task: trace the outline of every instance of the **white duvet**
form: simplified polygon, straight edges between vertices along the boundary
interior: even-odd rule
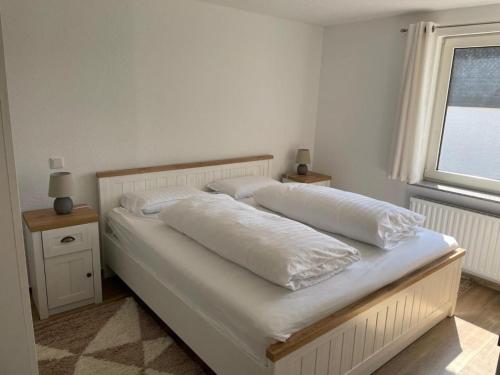
[[[237,201],[227,196],[196,197],[185,199],[163,209],[158,217],[169,226],[181,232],[221,256],[276,284],[292,290],[296,290],[316,284],[333,276],[360,258],[358,250],[332,237],[328,236],[300,223],[269,213],[261,211]]]
[[[140,216],[133,214],[122,208],[115,208],[108,215],[108,223],[124,252],[155,278],[220,332],[264,366],[268,363],[265,353],[268,346],[277,340],[284,341],[293,333],[331,314],[440,257],[457,247],[456,242],[450,237],[425,229],[393,251],[385,251],[370,245],[343,237],[339,239],[358,249],[362,259],[347,267],[344,271],[321,283],[294,292],[270,282],[223,258],[176,230],[165,225],[156,215]],[[246,203],[255,205],[252,199],[246,199]]]
[[[426,217],[398,206],[361,195],[328,187],[305,184],[282,184],[265,187],[255,192],[254,199],[258,204],[287,217],[307,224],[322,230],[356,239],[386,249],[393,249],[409,238],[415,237]]]

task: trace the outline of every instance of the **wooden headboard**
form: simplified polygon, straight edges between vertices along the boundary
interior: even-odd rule
[[[154,191],[167,186],[188,185],[204,189],[206,184],[215,180],[254,175],[271,177],[271,167],[272,155],[258,155],[255,156],[177,164],[128,169],[105,171],[96,173],[98,185],[99,205],[99,212],[101,235],[105,234],[106,215],[110,210],[120,205],[119,200],[122,194],[133,191]]]

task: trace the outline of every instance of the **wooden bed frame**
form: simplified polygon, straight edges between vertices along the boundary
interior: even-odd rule
[[[165,186],[178,185],[189,185],[202,188],[209,182],[217,179],[251,175],[270,176],[272,155],[259,156],[103,172],[97,173],[100,209],[101,245],[104,265],[112,270],[174,331],[218,374],[314,375],[369,374],[386,362],[447,316],[452,316],[454,312],[461,273],[461,264],[465,251],[458,249],[329,316],[297,332],[285,342],[270,345],[266,350],[267,363],[258,362],[194,310],[151,273],[145,269],[121,247],[119,242],[106,230],[106,214],[113,208],[119,206],[119,198],[124,192],[142,190],[152,191]]]

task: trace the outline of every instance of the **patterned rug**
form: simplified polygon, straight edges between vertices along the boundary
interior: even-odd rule
[[[184,374],[188,375],[205,374],[205,370],[182,349],[167,333],[160,323],[155,320],[151,314],[129,297],[73,313],[60,318],[55,318],[35,323],[35,335],[37,346],[40,375],[158,375]]]

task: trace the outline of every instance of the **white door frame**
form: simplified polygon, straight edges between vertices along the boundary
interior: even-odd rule
[[[0,373],[15,375],[37,375],[38,371],[32,319],[31,312],[25,254],[23,241],[19,198],[14,159],[13,146],[9,112],[3,43],[0,20],[0,146],[0,208],[0,223],[4,224],[0,227],[1,244],[0,255],[2,255],[0,266],[1,279],[3,283],[0,287],[4,291],[0,293],[0,333]]]

